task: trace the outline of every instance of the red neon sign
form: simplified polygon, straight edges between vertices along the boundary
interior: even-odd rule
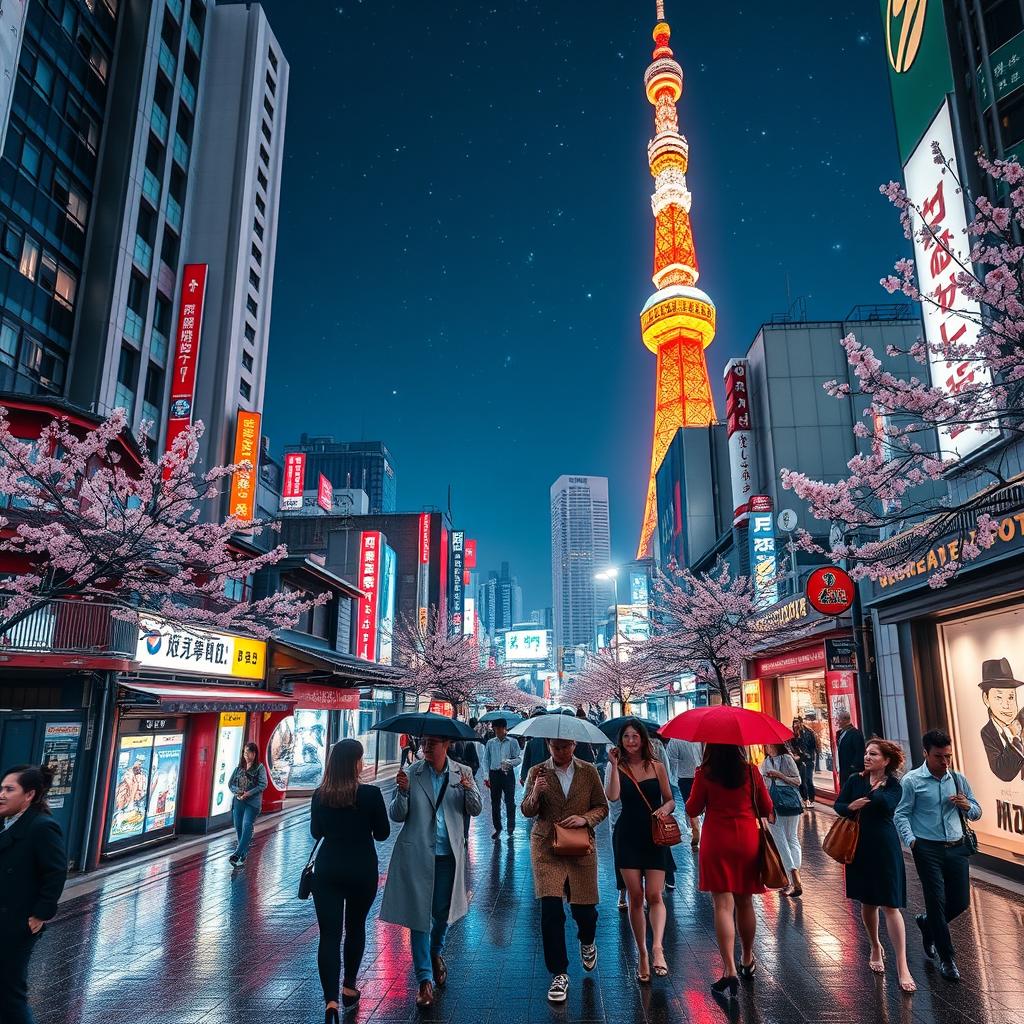
[[[358,620],[356,654],[358,658],[369,661],[377,661],[379,635],[378,622],[380,565],[378,560],[383,550],[382,534],[377,531],[368,531],[361,534],[361,544],[359,586],[363,593],[358,604]]]
[[[208,270],[208,264],[186,264],[183,275],[179,306],[179,317],[173,365],[165,452],[170,450],[178,436],[190,427],[192,421],[205,295]]]

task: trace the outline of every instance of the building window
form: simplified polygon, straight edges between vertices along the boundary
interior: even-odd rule
[[[42,256],[40,266],[37,283],[48,293],[52,294],[56,286],[57,276],[57,264],[54,258],[48,253],[44,252]]]
[[[41,344],[26,334],[22,340],[21,363],[22,368],[27,375],[47,386],[60,386],[64,383],[65,364],[63,358],[43,348]]]
[[[26,236],[23,242],[22,252],[19,264],[19,269],[22,274],[30,280],[35,281],[38,269],[40,253],[39,247],[33,240]]]
[[[48,101],[52,99],[53,94],[54,74],[53,68],[44,60],[40,58],[36,58],[33,79],[36,88]]]
[[[251,343],[255,343],[256,333],[255,328],[250,323],[246,322],[244,330],[246,339]]]
[[[77,279],[72,273],[62,267],[58,267],[57,271],[55,289],[55,298],[69,309],[74,307],[77,284]]]
[[[251,385],[243,379],[240,381],[239,392],[242,398],[248,401],[251,399]]]
[[[269,167],[270,159],[269,153],[261,143],[259,153],[260,151],[260,157],[263,162],[265,166]]]
[[[41,152],[38,146],[26,138],[23,143],[21,158],[21,169],[34,181],[38,181],[41,162]]]
[[[97,124],[84,110],[76,98],[69,91],[65,108],[65,119],[68,124],[85,143],[92,153],[96,153],[99,137],[99,128]]]
[[[115,398],[117,405],[125,409],[129,417],[133,416],[138,373],[138,353],[128,345],[122,345],[119,360]]]
[[[247,351],[243,350],[242,357],[242,367],[247,371],[251,371],[253,367],[253,355]]]
[[[274,108],[270,101],[269,97],[264,96],[264,107],[267,114],[271,121],[272,122],[274,114]]]
[[[17,363],[17,355],[19,331],[17,326],[7,321],[3,321],[0,325],[0,363],[13,368]]]
[[[268,143],[272,143],[272,132],[270,127],[265,120],[262,123],[262,132]],[[265,160],[269,165],[269,153]],[[262,148],[261,150],[261,156],[262,154]]]
[[[260,213],[265,216],[266,212],[266,205],[264,201],[260,195],[256,193],[255,202],[256,206]]]
[[[278,70],[278,59],[272,48],[268,50],[268,58],[272,68],[276,73]]]
[[[258,305],[254,298],[251,295],[247,297],[247,309],[254,317],[258,316]]]
[[[258,266],[262,264],[262,253],[258,246],[254,243],[252,243],[251,249],[251,253]]]
[[[161,259],[167,266],[173,270],[177,269],[180,247],[180,240],[169,227],[165,226],[161,249]]]
[[[268,180],[266,176],[261,169],[257,169],[257,179],[260,186],[266,191],[268,188]]]
[[[71,220],[84,230],[88,211],[88,204],[81,194],[72,187],[63,172],[58,170],[54,175],[52,190],[53,199],[64,209]]]
[[[249,282],[258,292],[260,288],[261,278],[250,268],[249,275]]]
[[[272,96],[276,96],[276,81],[268,70],[266,77],[266,84]]]
[[[258,220],[254,220],[254,230],[257,236],[260,240],[264,240],[264,229]]]

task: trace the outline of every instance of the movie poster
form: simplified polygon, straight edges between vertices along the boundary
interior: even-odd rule
[[[54,772],[53,784],[48,794],[48,804],[51,809],[59,809],[64,807],[66,798],[71,792],[82,726],[80,722],[49,722],[45,724],[41,763],[50,767]]]
[[[948,701],[951,715],[956,766],[967,778],[983,811],[982,819],[972,824],[981,844],[1007,859],[1024,857],[1024,669],[1024,609],[1019,608],[976,616],[944,624],[940,627]]]
[[[320,783],[324,774],[327,752],[328,712],[324,710],[296,710],[294,714],[294,740],[292,750],[292,763],[289,785],[290,789],[315,789]]]
[[[270,776],[276,788],[283,793],[287,791],[291,772],[295,725],[293,716],[288,716],[280,721],[272,734],[268,754]]]
[[[144,826],[152,755],[153,735],[130,735],[120,737],[115,778],[114,807],[108,834],[108,843],[140,835]]]
[[[230,779],[241,758],[246,718],[246,712],[222,712],[220,715],[214,771],[214,780],[211,798],[211,817],[230,812],[232,797],[229,786]]]
[[[176,808],[183,742],[183,733],[156,735],[154,741],[145,830],[147,832],[173,827],[176,816]]]

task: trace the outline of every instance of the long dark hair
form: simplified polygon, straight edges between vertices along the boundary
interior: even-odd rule
[[[742,748],[731,744],[708,743],[705,747],[704,755],[701,766],[706,776],[714,782],[730,789],[737,789],[746,782],[749,775],[749,766]]]
[[[251,750],[254,755],[253,769],[255,769],[260,763],[259,749],[256,743],[249,741],[243,747],[238,766],[241,771],[249,771],[245,758],[245,752]]]
[[[632,728],[639,734],[641,741],[640,751],[642,761],[646,766],[654,762],[654,756],[650,738],[648,731],[642,722],[635,718],[630,718],[623,725],[619,732],[617,747],[622,764],[628,762],[628,756],[623,745],[623,737],[626,730]]]
[[[34,792],[34,797],[28,809],[50,814],[51,812],[47,802],[47,794],[53,782],[54,776],[54,770],[48,765],[17,765],[6,770],[0,778],[5,778],[10,775],[16,776],[18,784],[24,792]]]
[[[350,807],[354,805],[359,782],[357,767],[364,754],[362,743],[349,737],[338,742],[330,749],[323,779],[315,794],[323,805],[330,807]]]

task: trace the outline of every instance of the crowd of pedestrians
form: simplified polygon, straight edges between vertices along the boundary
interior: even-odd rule
[[[493,839],[516,833],[516,768],[525,786],[517,809],[530,823],[530,854],[551,1003],[565,1003],[570,985],[565,906],[569,906],[584,972],[597,966],[598,860],[594,829],[613,811],[612,846],[615,872],[624,892],[635,948],[637,982],[667,976],[665,887],[675,868],[672,847],[686,834],[698,857],[698,889],[711,895],[722,971],[710,988],[726,1004],[756,975],[756,897],[771,887],[796,900],[803,891],[798,823],[810,788],[805,764],[817,765],[813,733],[797,721],[791,742],[766,747],[758,768],[744,746],[672,740],[664,747],[638,719],[624,722],[610,751],[588,749],[586,759],[571,739],[529,740],[525,752],[498,719],[477,758],[445,737],[427,736],[406,745],[415,755],[407,768],[405,756],[388,806],[379,788],[361,783],[363,747],[350,738],[333,745],[311,805],[310,828],[314,840],[311,889],[320,932],[317,960],[328,1024],[357,1005],[368,915],[377,897],[379,872],[376,844],[389,839],[393,823],[401,828],[388,868],[379,919],[407,929],[419,1008],[429,1008],[450,974],[444,954],[448,929],[468,913],[467,840],[469,821],[483,810],[475,775],[482,768],[491,803]],[[924,893],[924,912],[915,917],[926,955],[949,982],[960,978],[949,924],[970,906],[969,858],[977,846],[969,824],[982,816],[967,778],[952,769],[952,739],[940,729],[924,734],[922,765],[903,773],[905,756],[899,745],[875,736],[867,740],[847,721],[839,734],[839,773],[845,777],[834,809],[855,839],[846,861],[846,898],[858,903],[868,942],[867,969],[880,975],[887,969],[882,924],[893,953],[901,990],[909,995],[918,987],[909,969],[903,912],[908,902],[903,846],[910,850]],[[6,966],[0,977],[0,1021],[32,1024],[27,997],[30,955],[45,924],[55,916],[68,868],[63,839],[45,800],[53,775],[47,767],[20,766],[6,770],[0,782],[0,875],[6,880],[0,923]],[[238,842],[231,862],[244,863],[267,776],[255,749],[247,747],[231,780]],[[672,780],[679,789],[686,831],[679,830]],[[765,867],[775,849],[783,874]],[[603,779],[594,761],[607,753]]]

